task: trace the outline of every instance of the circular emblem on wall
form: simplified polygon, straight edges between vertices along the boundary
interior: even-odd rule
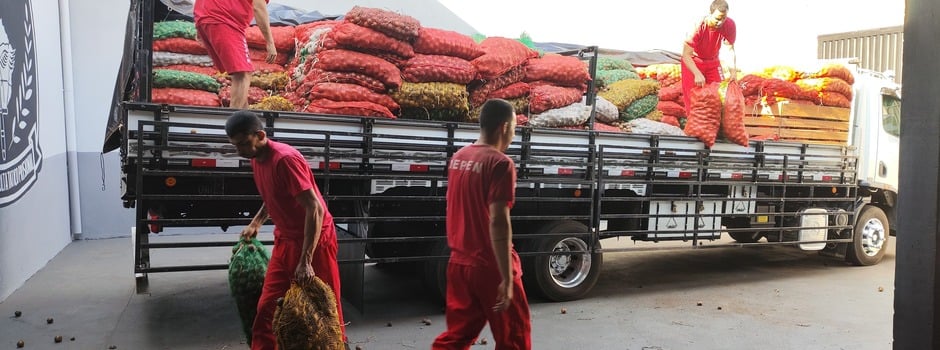
[[[42,162],[42,155],[38,139],[38,105],[36,48],[31,4],[29,0],[2,0],[0,4],[0,207],[5,207],[15,202],[27,192],[36,181]]]

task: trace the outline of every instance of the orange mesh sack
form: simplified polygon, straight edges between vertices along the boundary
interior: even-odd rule
[[[716,140],[718,131],[720,127],[722,109],[721,102],[721,98],[719,94],[719,83],[711,83],[701,87],[694,87],[691,92],[691,102],[690,115],[684,131],[686,135],[697,138],[703,142],[709,148],[713,146]]]
[[[722,133],[729,141],[747,147],[749,140],[744,120],[745,114],[745,99],[741,88],[738,82],[733,80],[729,82],[724,82],[720,91],[724,91],[723,101],[722,105],[723,109],[723,116],[721,122],[721,129]]]

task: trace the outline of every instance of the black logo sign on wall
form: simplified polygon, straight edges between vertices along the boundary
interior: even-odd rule
[[[0,4],[0,207],[5,207],[15,202],[27,192],[36,181],[42,164],[42,155],[38,138],[38,105],[36,48],[34,41],[35,36],[31,4],[29,0],[2,0]]]

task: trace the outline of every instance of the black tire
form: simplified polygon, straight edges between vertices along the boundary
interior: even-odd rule
[[[527,283],[527,290],[536,291],[547,299],[555,302],[576,300],[582,298],[591,291],[598,279],[603,261],[602,254],[598,253],[574,255],[539,255],[531,257],[525,261],[524,279]],[[585,237],[559,236],[533,240],[529,250],[535,252],[548,252],[566,250],[578,250],[587,249],[589,245]],[[560,221],[546,224],[537,234],[589,232],[587,227],[580,223],[572,221]],[[571,260],[563,260],[570,256]]]
[[[848,247],[846,253],[846,261],[858,266],[868,266],[880,263],[884,256],[888,248],[889,241],[890,225],[886,215],[882,209],[872,205],[866,205],[861,211],[856,221],[853,234],[853,241]]]
[[[435,259],[426,261],[423,265],[424,282],[426,289],[432,298],[443,305],[446,301],[446,277],[447,273],[448,259]],[[432,244],[428,252],[432,256],[450,256],[450,250],[445,239]]]
[[[733,232],[728,235],[737,242],[740,243],[755,243],[759,241],[764,236],[759,232]]]

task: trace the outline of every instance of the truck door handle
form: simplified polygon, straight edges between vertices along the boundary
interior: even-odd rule
[[[886,177],[888,172],[888,170],[884,162],[880,161],[879,162],[879,176],[884,177]]]

